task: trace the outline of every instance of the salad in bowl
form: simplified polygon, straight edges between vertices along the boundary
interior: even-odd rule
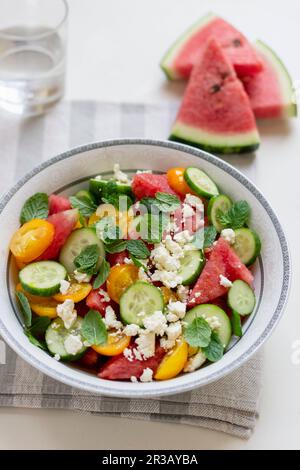
[[[18,272],[15,293],[27,340],[60,363],[71,363],[76,369],[89,371],[100,378],[111,381],[146,382],[167,380],[210,366],[223,358],[230,346],[243,336],[243,324],[255,310],[256,296],[254,287],[255,263],[261,252],[260,236],[250,225],[250,204],[244,198],[234,200],[222,192],[209,174],[201,166],[171,167],[161,174],[145,170],[128,175],[115,162],[111,176],[97,176],[90,178],[84,187],[69,196],[43,192],[36,192],[26,199],[20,212],[20,226],[11,237],[9,248]]]

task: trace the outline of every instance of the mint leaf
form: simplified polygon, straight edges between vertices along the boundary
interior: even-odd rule
[[[250,215],[250,209],[249,205],[246,201],[242,200],[234,203],[228,211],[224,213],[220,210],[218,211],[217,216],[219,223],[225,228],[229,227],[233,229],[237,229],[243,227],[248,220]]]
[[[156,204],[161,211],[164,212],[171,212],[175,211],[179,206],[180,208],[180,202],[179,198],[175,195],[167,193],[161,192],[157,192],[155,196],[156,202]]]
[[[31,330],[25,330],[24,332],[25,334],[28,338],[31,343],[35,346],[36,346],[45,351],[48,351],[48,349],[45,341],[37,339],[30,331]]]
[[[207,248],[211,246],[215,240],[217,235],[217,232],[214,226],[209,226],[204,228],[204,237],[203,248]]]
[[[110,254],[119,253],[125,250],[126,248],[127,242],[124,240],[117,240],[117,241],[105,244],[105,251]]]
[[[17,292],[16,295],[18,299],[25,326],[30,328],[32,321],[32,313],[30,305],[26,296],[21,292]]]
[[[215,362],[222,358],[224,352],[224,348],[216,332],[213,331],[211,335],[211,340],[208,345],[209,346],[203,347],[202,346],[202,350],[207,359],[211,362]]]
[[[127,249],[130,254],[136,258],[145,259],[149,257],[150,256],[150,252],[145,243],[141,240],[128,240],[127,243]]]
[[[46,317],[38,317],[33,320],[31,326],[27,331],[31,333],[35,338],[38,338],[44,335],[47,329],[51,322],[51,318],[44,316]]]
[[[121,228],[116,225],[116,221],[113,216],[106,216],[96,223],[96,231],[98,238],[99,238],[105,243],[111,243],[122,238]]]
[[[82,323],[81,333],[85,340],[91,345],[99,345],[105,343],[107,340],[107,332],[105,324],[100,313],[95,310],[90,310],[85,316]]]
[[[23,224],[33,219],[47,219],[49,211],[48,201],[48,197],[46,193],[37,193],[27,199],[22,208],[20,215],[20,223]]]
[[[131,206],[133,202],[131,198],[127,195],[124,194],[120,194],[118,190],[118,186],[116,182],[110,179],[104,187],[102,193],[101,198],[103,202],[108,204],[112,204],[114,207],[119,208],[120,202],[120,197],[122,197],[122,203],[127,207]]]
[[[96,211],[97,207],[97,206],[93,201],[88,199],[89,198],[83,199],[79,199],[79,198],[75,196],[71,196],[69,199],[72,207],[78,209],[80,213],[83,217],[89,217]]]
[[[145,264],[134,256],[135,255],[130,254],[130,257],[136,267],[137,266],[138,268],[142,268],[146,273],[148,270],[148,269],[146,265],[147,264]]]
[[[104,259],[101,265],[97,276],[93,284],[93,288],[96,289],[100,288],[103,285],[107,278],[109,274],[110,270],[110,266],[108,262]]]
[[[86,273],[91,275],[95,273],[100,254],[100,250],[98,245],[94,244],[95,245],[90,245],[86,247],[81,251],[79,255],[75,257],[74,262],[76,269],[80,272]]]
[[[184,331],[184,337],[188,344],[194,347],[207,347],[210,343],[212,331],[209,325],[206,320],[202,317],[196,317],[192,322],[192,323],[187,326]]]
[[[166,228],[168,224],[168,218],[163,213],[155,214],[149,214],[147,213],[142,216],[140,224],[140,233],[143,239],[144,240],[150,243],[159,243],[162,239],[163,233]]]

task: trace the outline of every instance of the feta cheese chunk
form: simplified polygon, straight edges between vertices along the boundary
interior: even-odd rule
[[[174,239],[179,245],[183,246],[188,243],[189,243],[193,240],[193,236],[191,236],[188,230],[184,230],[180,232],[179,232],[174,235]]]
[[[233,229],[229,228],[222,230],[220,236],[227,241],[230,245],[234,244],[235,240],[235,233]]]
[[[77,313],[75,309],[74,311],[74,304],[73,300],[69,299],[66,299],[62,304],[58,304],[56,309],[57,313],[57,314],[63,321],[64,325],[66,329],[70,329],[73,324],[76,320],[77,316]]]
[[[180,285],[177,289],[177,295],[180,301],[185,302],[187,302],[189,294],[189,288],[187,286]]]
[[[128,265],[134,264],[133,263],[133,262],[131,258],[125,257],[124,259],[124,263]]]
[[[108,329],[119,329],[123,326],[121,322],[117,320],[117,318],[114,310],[111,306],[107,306],[105,312],[105,316],[104,320],[105,324]]]
[[[82,341],[80,337],[76,335],[71,334],[67,336],[64,342],[64,346],[68,354],[75,355],[82,349],[83,345]]]
[[[189,205],[197,210],[202,212],[204,211],[204,207],[203,203],[200,198],[196,196],[191,194],[187,194],[184,201],[185,204]]]
[[[174,314],[177,318],[178,319],[183,319],[186,313],[186,304],[180,301],[176,301],[174,302],[170,301],[168,305],[168,313],[170,314]]]
[[[149,368],[145,368],[141,376],[140,377],[140,381],[143,382],[151,382],[153,378],[153,370]]]
[[[75,280],[79,283],[89,283],[91,279],[92,276],[85,273],[80,272],[77,270],[74,271],[74,276]]]
[[[189,358],[183,370],[185,371],[183,372],[192,372],[196,370],[202,366],[205,363],[206,359],[206,358],[201,349],[199,349],[199,351],[193,356]]]
[[[133,351],[131,349],[127,348],[126,347],[123,351],[123,354],[126,359],[130,362],[132,362],[134,358]]]
[[[119,182],[122,183],[126,184],[130,184],[130,180],[126,174],[120,170],[120,165],[119,163],[115,163],[113,168],[114,174],[114,179]]]
[[[146,359],[154,356],[155,352],[155,333],[153,332],[144,331],[138,336],[136,340],[137,348],[138,351],[144,359]]]
[[[182,326],[180,322],[178,321],[174,323],[172,323],[167,327],[166,332],[168,339],[169,340],[174,341],[181,335],[182,331]]]
[[[152,332],[154,332],[156,335],[163,336],[167,327],[167,320],[165,315],[160,311],[156,311],[152,314],[153,315],[147,316],[143,319],[143,323],[147,331]]]
[[[70,287],[70,282],[66,280],[61,280],[60,283],[60,293],[63,295],[67,294],[68,291]]]
[[[127,336],[135,336],[139,333],[140,329],[138,325],[134,324],[129,324],[128,326],[127,324],[123,330],[123,333]]]
[[[130,380],[132,383],[137,383],[138,381],[137,377],[133,376],[132,377],[131,375]]]
[[[110,298],[107,292],[100,288],[98,291],[100,295],[101,295],[104,302],[109,302],[110,300]]]
[[[220,285],[226,287],[226,288],[230,288],[232,286],[232,282],[227,278],[221,274],[220,273],[219,279],[220,277]]]
[[[184,202],[182,210],[182,214],[184,219],[188,218],[193,217],[195,213],[192,207],[189,205],[185,203]]]
[[[61,358],[59,354],[55,354],[54,357],[54,358],[56,361],[60,361]]]

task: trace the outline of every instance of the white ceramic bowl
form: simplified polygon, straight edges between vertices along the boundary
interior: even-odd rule
[[[234,370],[250,358],[269,336],[280,317],[287,299],[290,279],[290,263],[287,242],[280,224],[274,212],[262,194],[248,179],[227,163],[207,153],[179,144],[161,141],[131,140],[108,141],[86,145],[66,152],[40,165],[20,180],[2,200],[0,206],[1,248],[0,271],[1,276],[0,291],[0,333],[9,345],[24,359],[30,364],[53,378],[74,387],[95,393],[124,397],[146,397],[173,394],[196,388],[218,379]],[[228,351],[220,361],[198,370],[167,381],[146,383],[133,383],[102,380],[93,375],[57,361],[30,343],[22,330],[15,301],[14,289],[16,277],[8,256],[8,245],[13,232],[17,229],[20,210],[25,200],[35,192],[44,191],[49,194],[53,192],[66,195],[72,194],[85,185],[89,178],[95,175],[111,173],[113,164],[119,162],[123,171],[130,172],[139,169],[150,169],[156,172],[165,172],[168,168],[176,166],[199,166],[214,179],[221,190],[236,200],[243,199],[248,201],[252,209],[251,225],[260,235],[262,242],[262,250],[261,255],[254,268],[257,303],[256,309],[244,325],[245,333],[241,340],[232,343]]]

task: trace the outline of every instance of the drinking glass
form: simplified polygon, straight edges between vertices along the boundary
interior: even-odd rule
[[[64,0],[0,0],[0,106],[8,110],[19,114],[30,115],[40,114],[45,111],[62,97],[64,89],[68,3]]]

